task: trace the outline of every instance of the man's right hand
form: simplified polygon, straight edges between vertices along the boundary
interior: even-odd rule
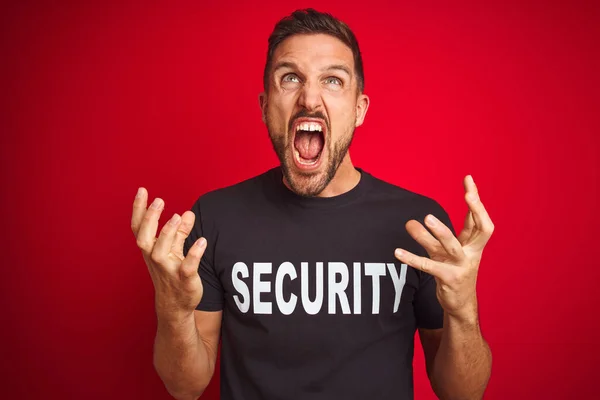
[[[193,212],[187,211],[181,216],[176,214],[165,224],[157,239],[156,234],[158,227],[159,218],[164,208],[164,201],[157,197],[147,209],[148,194],[145,188],[140,188],[133,203],[131,227],[148,269],[155,289],[156,310],[158,318],[175,322],[192,315],[203,294],[203,287],[197,268],[206,248],[206,242],[205,238],[199,238],[190,249],[186,258],[183,254],[183,246],[194,225],[195,217]]]

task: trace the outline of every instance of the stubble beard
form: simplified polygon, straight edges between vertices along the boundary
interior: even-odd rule
[[[324,190],[334,177],[338,169],[345,157],[353,140],[354,132],[352,128],[333,145],[333,150],[331,140],[325,140],[330,145],[326,150],[324,147],[323,151],[327,150],[327,164],[324,170],[314,173],[306,173],[292,170],[294,162],[291,158],[290,146],[294,146],[291,140],[287,141],[285,135],[274,134],[270,124],[266,124],[273,147],[280,161],[282,172],[290,188],[297,194],[304,197],[314,197]]]

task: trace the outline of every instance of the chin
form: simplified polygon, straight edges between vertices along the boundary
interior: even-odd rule
[[[302,117],[294,120],[288,131],[288,136],[273,134],[274,130],[269,129],[269,133],[273,147],[280,161],[284,177],[290,189],[298,195],[306,197],[313,197],[318,195],[326,188],[333,178],[346,153],[352,139],[352,130],[348,137],[334,144],[330,141],[329,128],[323,119]]]
[[[319,195],[327,186],[333,177],[331,170],[324,161],[325,160],[320,161],[318,166],[312,165],[309,171],[297,167],[297,163],[292,159],[291,161],[288,157],[282,164],[284,175],[291,189],[298,195],[306,197],[313,197]]]

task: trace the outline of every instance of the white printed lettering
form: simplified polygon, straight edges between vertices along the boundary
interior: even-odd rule
[[[361,262],[354,262],[354,279],[353,283],[354,289],[354,314],[361,314]]]
[[[384,263],[365,263],[365,275],[368,275],[372,277],[373,298],[372,303],[372,314],[379,314],[380,302],[380,276],[385,276],[386,272],[385,271],[386,267]]]
[[[245,282],[238,278],[238,274],[241,273],[242,278],[248,278],[249,274],[248,268],[246,264],[242,262],[236,262],[233,267],[232,272],[232,282],[234,287],[242,297],[243,299],[241,302],[238,295],[233,296],[235,303],[238,307],[241,312],[245,313],[249,310],[250,302],[250,296],[248,287]]]
[[[283,315],[290,315],[294,310],[296,306],[297,301],[297,297],[295,294],[291,294],[289,301],[285,301],[283,293],[283,281],[285,275],[289,275],[291,280],[295,280],[297,276],[295,266],[290,262],[283,262],[280,266],[277,272],[275,284],[275,288],[276,300],[278,307]]]
[[[272,314],[272,304],[269,302],[262,302],[260,299],[260,293],[267,293],[271,291],[271,281],[261,281],[260,278],[262,274],[270,274],[272,271],[272,263],[262,263],[258,262],[253,264],[253,276],[254,314]]]
[[[339,298],[343,314],[350,314],[350,308],[347,296],[345,292],[349,281],[349,273],[346,264],[341,262],[328,262],[328,288],[329,310],[329,314],[336,314],[336,296]],[[336,278],[337,274],[341,275],[341,280],[337,283]]]
[[[395,291],[395,298],[393,312],[395,313],[398,311],[402,292],[405,284],[406,278],[407,268],[407,264],[401,264],[400,273],[399,275],[397,271],[394,263],[386,263],[392,279]]]
[[[252,272],[245,262],[237,262],[233,265],[231,276],[233,287],[237,293],[232,296],[237,308],[243,313],[247,313],[252,305],[254,314],[273,314],[273,301],[282,315],[290,315],[298,311],[298,303],[302,302],[302,309],[309,315],[315,315],[322,311],[324,303],[324,292],[327,284],[328,303],[327,314],[362,314],[362,287],[370,283],[362,281],[362,276],[371,276],[372,292],[371,314],[379,314],[381,309],[382,289],[390,286],[382,286],[382,279],[386,279],[386,268],[393,284],[395,295],[393,304],[383,305],[384,309],[398,313],[402,299],[402,294],[407,280],[408,266],[402,263],[398,269],[395,263],[370,263],[352,262],[352,272],[345,262],[327,262],[327,282],[325,282],[324,262],[316,262],[314,270],[310,270],[310,262],[301,262],[299,275],[296,266],[287,260],[274,269],[272,262],[256,262],[252,264]],[[247,281],[252,273],[252,285]],[[352,307],[349,301],[350,294],[353,298]],[[268,300],[261,301],[261,297],[268,296]],[[292,283],[299,278],[299,284]],[[312,291],[314,299],[309,298]],[[382,296],[387,299],[388,295]]]
[[[309,293],[309,281],[308,262],[301,262],[301,288],[302,304],[305,311],[310,315],[314,315],[318,313],[322,307],[324,286],[323,283],[323,262],[316,262],[316,280],[315,284],[316,290],[315,300],[310,302]]]

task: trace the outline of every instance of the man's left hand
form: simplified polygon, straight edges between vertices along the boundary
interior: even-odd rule
[[[471,175],[467,175],[464,180],[465,194],[465,199],[469,208],[463,229],[457,238],[447,226],[430,214],[425,219],[426,226],[434,233],[435,237],[419,222],[415,220],[411,220],[406,223],[407,232],[428,252],[430,258],[418,256],[403,249],[396,249],[395,256],[402,262],[414,268],[430,274],[435,278],[437,285],[437,297],[442,307],[449,315],[460,319],[471,320],[475,317],[477,312],[476,283],[479,266],[483,250],[494,230],[494,226],[484,206],[480,200],[477,188]]]

